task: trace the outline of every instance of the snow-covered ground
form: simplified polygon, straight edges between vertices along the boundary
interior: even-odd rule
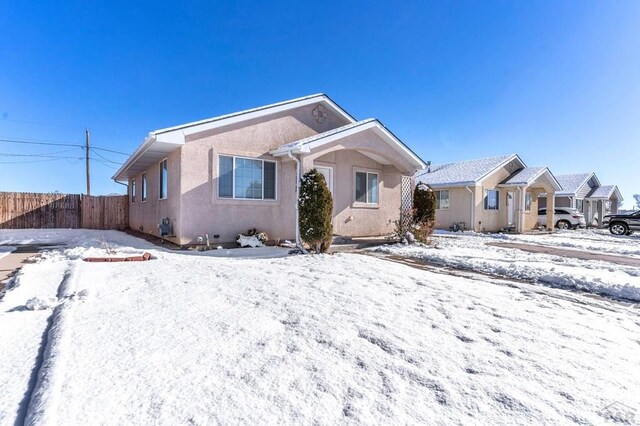
[[[372,249],[378,252],[418,259],[459,269],[475,271],[502,277],[525,280],[547,285],[591,292],[617,298],[640,301],[640,267],[621,265],[607,261],[591,260],[583,260],[565,256],[527,252],[513,248],[497,247],[489,244],[499,242],[510,242],[549,246],[600,254],[624,255],[633,258],[640,258],[640,238],[635,236],[623,237],[615,237],[601,230],[584,230],[580,231],[568,231],[544,235],[521,235],[462,233],[439,233],[434,236],[434,246],[424,247],[412,245],[406,246],[400,244],[380,247]]]
[[[0,233],[0,242],[19,244],[30,234],[34,242],[67,242],[68,246],[46,252],[38,263],[25,265],[17,277],[16,285],[0,303],[0,424],[12,424],[25,418],[29,424],[211,424],[336,423],[435,424],[462,423],[521,424],[602,423],[616,416],[630,416],[640,408],[640,314],[636,308],[613,301],[526,284],[514,285],[486,277],[471,279],[423,271],[369,256],[350,254],[264,258],[226,258],[165,251],[119,232],[67,231],[45,237],[31,231]],[[82,262],[81,256],[106,256],[99,234],[122,255],[150,251],[156,259],[146,262],[102,264]],[[36,297],[53,308],[32,311],[25,306]]]
[[[579,229],[577,230],[568,230],[558,231],[552,234],[534,235],[536,234],[518,235],[494,234],[487,235],[491,238],[499,238],[511,241],[559,247],[602,253],[640,257],[640,235],[636,234],[629,236],[617,236],[613,235],[606,229]]]

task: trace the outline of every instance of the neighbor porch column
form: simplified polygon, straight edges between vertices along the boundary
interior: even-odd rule
[[[603,200],[599,200],[597,201],[598,211],[598,227],[600,228],[602,225],[602,221],[605,214],[605,201]]]
[[[612,198],[610,199],[611,207],[611,214],[616,215],[614,214],[618,214],[618,202],[619,202],[617,198]]]
[[[547,193],[547,216],[546,214],[547,220],[547,230],[553,230],[555,225],[555,192],[550,192],[552,193]]]
[[[525,226],[525,201],[526,187],[521,187],[519,193],[517,219],[517,227],[516,229],[517,233],[523,233]]]

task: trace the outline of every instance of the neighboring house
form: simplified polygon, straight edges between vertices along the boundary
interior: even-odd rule
[[[602,217],[606,214],[611,213],[616,214],[618,209],[618,201],[624,201],[616,185],[611,185],[601,186],[600,182],[594,172],[589,173],[569,174],[555,176],[562,186],[562,190],[555,192],[555,203],[556,207],[564,207],[576,209],[584,214],[587,225],[593,225],[596,220],[599,226]],[[546,194],[541,194],[539,202],[540,208],[546,207],[547,199]]]
[[[521,233],[534,228],[538,225],[538,194],[543,193],[554,193],[561,187],[547,167],[527,167],[517,154],[438,165],[433,165],[416,175],[416,181],[424,183],[435,190],[437,207],[436,214],[436,229],[450,229],[456,226],[483,232],[491,232],[503,230],[509,230]],[[553,209],[549,209],[546,223],[555,223]]]
[[[357,121],[323,93],[151,132],[142,144],[114,176],[115,180],[128,183],[130,199],[129,220],[132,229],[154,234],[159,234],[159,224],[167,218],[171,229],[168,238],[181,245],[194,243],[207,237],[212,244],[235,241],[236,235],[253,228],[266,232],[271,240],[292,239],[297,236],[297,195],[299,176],[316,167],[326,178],[334,199],[334,234],[349,236],[372,236],[389,234],[393,229],[389,222],[399,217],[402,193],[411,194],[412,176],[426,164],[376,119]]]

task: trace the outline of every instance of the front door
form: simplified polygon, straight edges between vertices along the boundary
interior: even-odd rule
[[[508,222],[508,226],[510,227],[515,225],[515,193],[511,191],[510,190],[507,194],[507,206]]]
[[[326,182],[329,189],[333,196],[333,167],[316,166],[317,171],[324,176]]]

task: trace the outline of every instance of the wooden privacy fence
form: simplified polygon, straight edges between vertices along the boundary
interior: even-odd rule
[[[0,192],[0,229],[66,228],[111,229],[125,229],[128,225],[128,199],[126,195],[120,196],[89,196],[78,194]]]

